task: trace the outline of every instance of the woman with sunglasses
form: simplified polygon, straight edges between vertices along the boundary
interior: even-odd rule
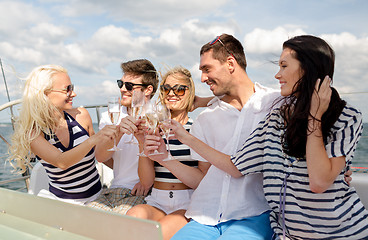
[[[49,190],[42,190],[38,195],[77,204],[83,204],[96,198],[101,190],[100,177],[95,165],[94,148],[99,142],[109,141],[116,136],[116,126],[107,126],[96,134],[94,132],[91,119],[87,110],[83,108],[72,108],[73,99],[76,95],[67,72],[63,67],[55,65],[45,65],[33,69],[26,79],[19,118],[17,119],[10,149],[10,162],[17,171],[24,172],[31,159],[35,155],[45,169],[49,179]]]
[[[336,89],[331,86],[334,69],[335,54],[331,47],[322,39],[308,35],[294,37],[284,42],[283,49],[279,62],[280,71],[274,77],[280,82],[281,94],[283,98],[281,107],[275,109],[262,121],[248,138],[242,148],[235,155],[230,156],[215,150],[189,134],[176,123],[172,126],[176,136],[184,143],[188,144],[191,148],[214,165],[235,177],[257,173],[263,173],[263,187],[266,199],[271,209],[270,217],[271,227],[279,239],[368,239],[368,214],[354,188],[350,187],[344,179],[344,173],[351,165],[355,150],[362,131],[362,116],[361,112],[341,99]]]
[[[169,142],[172,155],[174,159],[169,161],[162,161],[159,156],[151,157],[155,162],[146,157],[140,157],[138,172],[142,184],[149,186],[153,186],[152,191],[150,196],[146,197],[147,204],[138,205],[129,210],[126,214],[136,217],[158,221],[161,223],[164,239],[169,239],[182,227],[187,223],[187,219],[183,216],[189,204],[191,195],[210,165],[206,162],[199,162],[191,159],[189,147],[183,144],[177,139],[170,139]],[[179,123],[188,131],[192,124],[192,120],[188,117],[188,112],[192,111],[194,105],[195,95],[195,89],[191,74],[188,70],[182,67],[175,67],[167,72],[162,78],[160,89],[160,99],[169,109],[171,113],[171,117]],[[185,175],[176,168],[177,164],[184,165],[192,170],[193,174]],[[197,98],[198,104],[202,106],[207,104],[209,98]],[[140,151],[143,151],[143,144],[144,140],[141,135],[140,140]],[[165,143],[168,139],[164,139]]]

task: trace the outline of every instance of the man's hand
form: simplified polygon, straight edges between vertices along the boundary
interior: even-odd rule
[[[131,194],[137,196],[146,196],[151,188],[152,187],[148,188],[145,188],[139,181],[133,188],[131,191]]]

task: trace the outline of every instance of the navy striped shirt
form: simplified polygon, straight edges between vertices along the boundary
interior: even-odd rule
[[[281,142],[281,138],[283,134],[283,120],[278,110],[274,110],[258,126],[250,136],[242,148],[232,157],[232,161],[244,175],[254,173],[263,173],[263,183],[265,196],[272,210],[270,219],[273,230],[281,237],[283,232],[282,223],[282,215],[280,215],[280,198],[282,200],[285,188],[284,181],[286,176],[285,209],[285,216],[286,235],[291,239],[368,239],[368,212],[361,202],[354,188],[349,186],[344,180],[344,169],[339,175],[334,182],[324,193],[318,194],[310,191],[306,158],[296,159],[283,153]],[[345,156],[347,169],[351,164],[352,158],[362,131],[362,116],[360,112],[347,104],[332,129],[332,134],[327,140],[326,150],[329,158],[334,157]]]
[[[83,199],[91,197],[96,194],[101,190],[101,184],[98,171],[97,171],[94,154],[94,147],[90,151],[82,160],[65,170],[56,167],[38,157],[37,158],[42,164],[46,171],[49,179],[49,191],[59,198],[66,199]],[[48,141],[62,152],[70,150],[89,138],[89,134],[72,116],[65,112],[64,113],[69,132],[69,146],[65,147],[58,139],[55,134],[52,139],[47,135],[44,136]]]
[[[198,167],[198,161],[191,158],[190,148],[186,145],[182,144],[179,140],[175,139],[170,139],[169,141],[170,147],[170,151],[172,156],[179,161],[184,164],[193,167]],[[154,161],[155,175],[155,181],[163,182],[176,183],[181,183],[181,181],[174,176],[168,169],[162,166],[158,163]],[[193,123],[193,122],[190,118],[187,123],[183,126],[189,133],[190,129],[190,128]],[[166,145],[166,139],[164,136],[164,141]]]

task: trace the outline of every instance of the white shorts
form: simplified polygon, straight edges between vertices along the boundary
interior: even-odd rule
[[[169,214],[175,211],[183,209],[183,210],[187,210],[188,207],[190,203],[191,196],[194,190],[193,189],[179,190],[162,190],[154,188],[152,188],[152,190],[151,195],[147,196],[145,199],[146,203],[163,211],[167,214]]]

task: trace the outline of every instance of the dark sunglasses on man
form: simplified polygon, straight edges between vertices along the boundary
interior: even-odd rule
[[[168,95],[170,92],[171,90],[177,96],[182,96],[184,95],[186,90],[190,88],[189,87],[184,85],[179,85],[177,84],[172,87],[170,85],[166,84],[160,86],[161,91],[163,91],[165,95]]]
[[[121,88],[125,85],[125,87],[128,91],[132,91],[134,86],[141,86],[145,87],[149,85],[145,84],[140,84],[129,82],[125,82],[121,80],[117,80],[118,87]]]

